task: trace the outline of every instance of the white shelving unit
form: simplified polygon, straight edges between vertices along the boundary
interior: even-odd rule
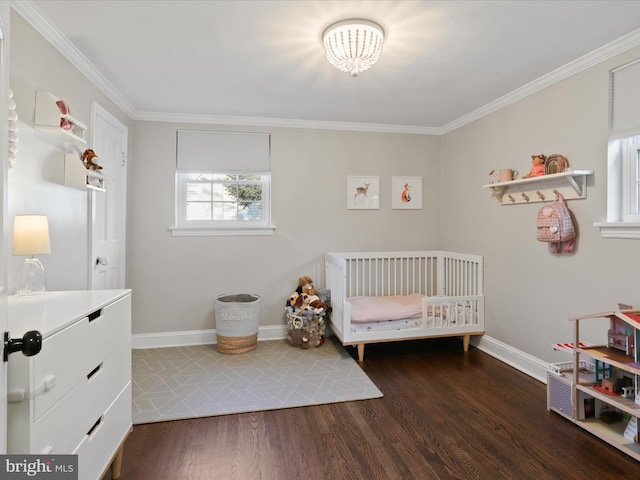
[[[482,186],[492,190],[494,197],[503,205],[509,205],[550,201],[554,201],[558,194],[562,194],[565,200],[587,198],[587,176],[592,175],[594,171],[582,170],[568,170],[564,172],[508,181],[491,183]]]
[[[86,145],[85,135],[87,127],[81,120],[71,114],[71,107],[68,113],[63,114],[56,102],[61,101],[61,99],[50,93],[45,91],[36,91],[35,113],[34,120],[34,128],[64,141],[69,141],[83,145]],[[63,120],[67,128],[62,127]]]
[[[573,365],[568,375],[549,373],[554,376],[548,383],[548,408],[570,419],[578,425],[636,460],[640,461],[640,439],[638,435],[638,418],[640,418],[640,354],[637,349],[640,344],[640,309],[636,310],[617,310],[570,318],[574,323]],[[605,345],[582,345],[579,340],[580,324],[585,321],[609,321],[609,327]],[[619,385],[625,384],[626,396],[621,392],[617,392]],[[585,371],[584,365],[594,365],[593,371]],[[566,392],[567,387],[571,394],[567,397]]]
[[[72,154],[66,153],[64,159],[64,184],[73,188],[86,189],[91,189],[99,191],[105,191],[105,187],[106,177],[100,171],[87,169],[86,168],[77,154]]]

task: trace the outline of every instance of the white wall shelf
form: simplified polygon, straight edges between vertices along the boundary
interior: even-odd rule
[[[81,120],[71,115],[71,110],[68,106],[68,113],[63,113],[57,104],[61,99],[46,91],[36,91],[35,113],[34,120],[34,128],[64,141],[78,143],[83,145],[86,144],[85,135],[87,127]]]
[[[508,181],[491,183],[482,187],[491,189],[495,198],[503,205],[509,205],[550,201],[554,201],[558,194],[562,194],[565,200],[587,198],[587,176],[592,175],[594,171],[582,170],[569,170],[564,172]]]
[[[81,189],[91,189],[99,191],[105,191],[105,187],[106,177],[100,171],[96,170],[87,169],[77,154],[71,154],[67,153],[64,157],[64,185]]]

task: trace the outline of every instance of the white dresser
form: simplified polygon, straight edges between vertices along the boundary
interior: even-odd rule
[[[42,350],[38,355],[28,357],[16,352],[8,358],[8,453],[57,454],[78,454],[79,480],[96,480],[101,478],[110,466],[113,478],[119,478],[123,444],[132,427],[131,398],[131,290],[93,290],[84,291],[45,292],[39,295],[9,297],[9,331],[17,337],[30,330],[38,330],[42,335]]]

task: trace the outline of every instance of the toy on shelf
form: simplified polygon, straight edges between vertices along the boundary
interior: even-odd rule
[[[544,154],[539,154],[535,155],[532,155],[532,166],[530,172],[521,178],[528,178],[532,177],[541,176],[545,174],[545,164],[546,158]]]
[[[565,172],[569,167],[569,163],[566,157],[560,154],[552,154],[547,157],[544,167],[544,174],[555,174]]]
[[[86,149],[82,154],[81,159],[86,169],[91,170],[100,170],[104,167],[98,164],[98,157],[96,153],[91,149]]]
[[[514,170],[510,169],[499,169],[499,175],[495,173],[495,170],[490,170],[489,174],[496,178],[499,182],[503,182],[515,180],[518,176],[518,172]]]

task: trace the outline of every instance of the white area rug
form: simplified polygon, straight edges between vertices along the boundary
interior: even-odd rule
[[[180,419],[332,403],[382,397],[382,394],[333,336],[329,337],[321,347],[306,349],[295,348],[285,340],[259,342],[255,351],[237,355],[220,354],[214,345],[133,350],[133,424],[139,424]]]

